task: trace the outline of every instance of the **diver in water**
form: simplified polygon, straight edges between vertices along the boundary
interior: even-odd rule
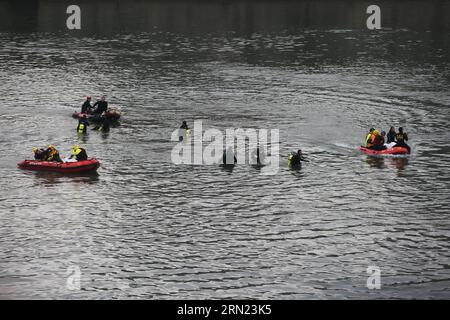
[[[256,152],[256,159],[257,165],[261,165],[262,164],[261,161],[260,153],[260,149],[261,148],[257,147]]]
[[[179,141],[183,141],[185,136],[186,138],[187,136],[189,128],[186,121],[182,121],[182,125],[180,126],[179,135]]]
[[[224,165],[234,165],[237,163],[237,159],[235,155],[232,147],[230,147],[226,150],[223,150],[223,154],[222,161]]]
[[[109,118],[105,117],[103,120],[102,124],[95,127],[92,129],[95,130],[105,132],[109,132],[110,130],[111,120],[110,122]]]
[[[291,167],[299,167],[301,166],[301,162],[308,162],[308,160],[304,157],[301,149],[300,149],[296,152],[298,153],[292,152],[290,153],[288,157],[288,166]]]
[[[77,130],[78,133],[85,133],[87,132],[87,128],[89,125],[89,123],[85,116],[81,117],[83,118],[80,118],[78,123]]]
[[[403,147],[409,150],[408,151],[410,154],[411,149],[409,145],[406,144],[406,141],[408,141],[408,135],[404,132],[402,127],[399,127],[398,132],[396,135],[396,145],[393,147]]]

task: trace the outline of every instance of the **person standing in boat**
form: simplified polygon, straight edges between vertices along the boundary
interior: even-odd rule
[[[391,126],[389,132],[387,134],[387,142],[385,143],[389,144],[392,143],[396,141],[395,138],[396,140],[396,134],[397,134],[395,130],[395,127]]]
[[[408,141],[408,135],[404,132],[402,127],[399,127],[398,132],[396,135],[396,145],[393,147],[403,147],[409,150],[408,151],[410,154],[411,149],[409,145],[406,144],[406,141]]]
[[[89,96],[87,96],[86,99],[81,108],[81,113],[90,114],[92,112],[91,97]]]
[[[107,96],[103,95],[100,100],[97,101],[93,106],[93,108],[95,108],[92,114],[97,115],[102,115],[105,111],[106,113],[108,106],[108,102],[106,101],[106,97]]]

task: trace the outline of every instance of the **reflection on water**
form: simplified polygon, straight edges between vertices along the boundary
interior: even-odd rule
[[[450,163],[448,157],[450,41],[449,34],[449,1],[381,1],[384,29],[376,32],[365,30],[366,3],[357,1],[202,1],[193,3],[150,1],[115,2],[101,1],[79,1],[83,11],[83,30],[71,33],[65,32],[65,2],[31,0],[29,6],[0,0],[0,127],[5,129],[0,138],[0,247],[0,298],[188,298],[193,299],[244,298],[261,299],[282,298],[448,298],[450,293],[449,242]],[[280,169],[277,175],[263,175],[264,169],[240,164],[230,167],[173,165],[170,154],[174,145],[169,136],[184,121],[202,120],[204,128],[263,128],[280,130]],[[98,176],[70,176],[17,170],[17,162],[30,156],[31,147],[49,144],[56,145],[63,155],[70,154],[73,145],[78,143],[101,162]],[[122,123],[107,134],[90,130],[88,135],[77,136],[72,111],[80,108],[85,96],[107,94],[110,105],[123,109]],[[386,130],[392,125],[405,127],[414,153],[407,158],[370,158],[356,150],[370,127]],[[382,268],[382,290],[369,291],[366,287],[366,268],[372,264]],[[300,146],[310,161],[299,171],[288,169],[286,155]],[[67,267],[75,265],[82,269],[82,291],[67,291]]]
[[[89,138],[89,134],[88,132],[84,133],[77,132],[78,138],[78,140],[79,144],[83,144],[87,143]]]
[[[404,170],[405,168],[408,164],[408,156],[388,156],[390,157],[382,156],[367,156],[366,161],[367,164],[372,168],[383,169],[390,168],[394,168],[399,170],[399,172]]]
[[[59,184],[72,183],[94,183],[99,181],[99,173],[97,172],[78,173],[64,174],[53,172],[29,172],[38,180],[37,183],[39,184],[41,183],[51,185],[61,183]]]
[[[408,161],[408,157],[395,157],[389,159],[393,167],[394,167],[400,171],[403,171],[408,164],[409,160]]]
[[[375,168],[382,169],[386,168],[385,161],[384,157],[367,156],[366,162],[371,168]]]

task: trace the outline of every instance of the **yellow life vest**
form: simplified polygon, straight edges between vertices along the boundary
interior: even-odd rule
[[[373,133],[368,133],[365,140],[365,146],[368,147],[368,143],[370,138],[372,134]]]
[[[53,149],[48,155],[48,156],[46,160],[47,161],[52,161],[55,155],[58,153],[57,150]]]
[[[290,154],[288,156],[288,166],[291,166],[293,156],[294,155]]]
[[[85,129],[85,125],[81,123],[82,124],[79,124],[78,132],[80,133],[84,133]]]

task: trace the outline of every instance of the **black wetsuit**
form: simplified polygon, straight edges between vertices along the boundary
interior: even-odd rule
[[[101,131],[105,132],[109,132],[110,130],[110,122],[109,118],[105,117],[105,118],[101,127]]]
[[[397,141],[395,140],[396,134],[395,130],[394,132],[389,131],[387,134],[387,144]]]
[[[58,151],[55,151],[52,156],[52,150],[48,148],[48,149],[45,150],[46,157],[45,161],[62,162],[63,162],[60,156]]]
[[[36,160],[40,160],[44,161],[47,157],[47,153],[46,150],[42,149],[38,149],[34,154],[35,161]]]
[[[105,101],[99,100],[101,101],[97,101],[92,107],[96,109],[93,111],[93,114],[97,114],[99,115],[106,111],[107,111],[108,105],[107,101]]]
[[[88,159],[88,157],[85,149],[83,148],[78,148],[82,151],[75,156],[76,160],[79,161],[83,161]],[[69,158],[72,158],[73,154],[72,156]]]
[[[406,133],[397,133],[396,138],[397,142],[395,146],[393,147],[403,147],[409,150],[407,151],[410,152],[411,150],[410,146],[406,144],[405,140],[406,141],[408,141],[408,137]]]
[[[110,127],[111,121],[110,122],[109,118],[105,117],[101,125],[98,125],[92,129],[95,130],[101,131],[105,132],[109,132],[110,131]]]
[[[92,107],[89,100],[86,100],[83,104],[81,108],[81,113],[87,113],[87,114],[91,113],[92,109]]]
[[[292,153],[292,157],[290,161],[290,165],[294,167],[299,166],[301,165],[301,161],[308,161],[305,158],[297,153]]]

